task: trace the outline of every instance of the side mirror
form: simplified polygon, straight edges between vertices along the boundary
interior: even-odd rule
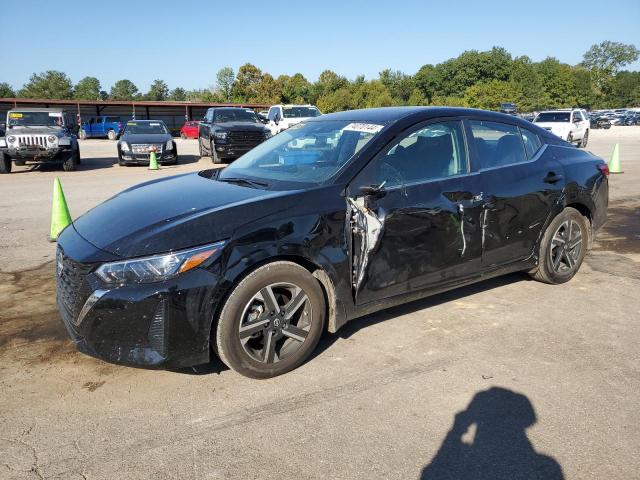
[[[385,196],[387,192],[384,186],[386,183],[386,181],[378,185],[372,185],[364,186],[360,187],[360,191],[365,197],[376,198],[381,198]]]

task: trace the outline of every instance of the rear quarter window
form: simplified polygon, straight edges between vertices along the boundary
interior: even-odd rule
[[[538,152],[542,146],[542,142],[538,136],[538,135],[526,129],[522,128],[520,130],[521,132],[525,150],[528,159],[532,159]]]

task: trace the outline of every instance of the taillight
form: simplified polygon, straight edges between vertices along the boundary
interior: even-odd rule
[[[607,178],[608,178],[610,173],[609,168],[609,167],[606,163],[602,163],[597,165],[598,170]]]

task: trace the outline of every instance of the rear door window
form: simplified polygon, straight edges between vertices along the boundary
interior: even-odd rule
[[[521,132],[525,150],[528,159],[531,159],[535,156],[542,146],[542,143],[539,137],[531,131],[524,128],[519,129]]]
[[[528,160],[523,141],[518,127],[513,125],[503,123],[474,120],[469,121],[473,136],[473,140],[480,163],[479,167],[480,169],[497,167],[520,163]]]

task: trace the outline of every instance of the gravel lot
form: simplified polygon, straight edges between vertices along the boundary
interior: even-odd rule
[[[149,371],[113,366],[74,352],[55,310],[53,268],[54,244],[47,242],[53,177],[60,176],[73,217],[129,186],[151,178],[211,167],[210,158],[198,159],[195,140],[177,140],[182,164],[157,171],[114,165],[115,142],[88,139],[80,144],[84,161],[77,173],[17,167],[14,174],[0,176],[0,444],[0,478],[188,478],[199,479],[336,478],[518,478],[536,468],[546,468],[543,478],[608,479],[637,478],[639,469],[640,331],[640,127],[616,127],[592,132],[588,149],[607,159],[615,143],[620,143],[623,174],[611,176],[610,219],[578,274],[570,283],[555,287],[528,280],[526,275],[514,274],[371,315],[350,323],[336,335],[325,335],[314,358],[295,372],[267,381],[248,380],[228,370],[219,362],[179,372]],[[482,462],[492,465],[487,471],[477,469]]]

